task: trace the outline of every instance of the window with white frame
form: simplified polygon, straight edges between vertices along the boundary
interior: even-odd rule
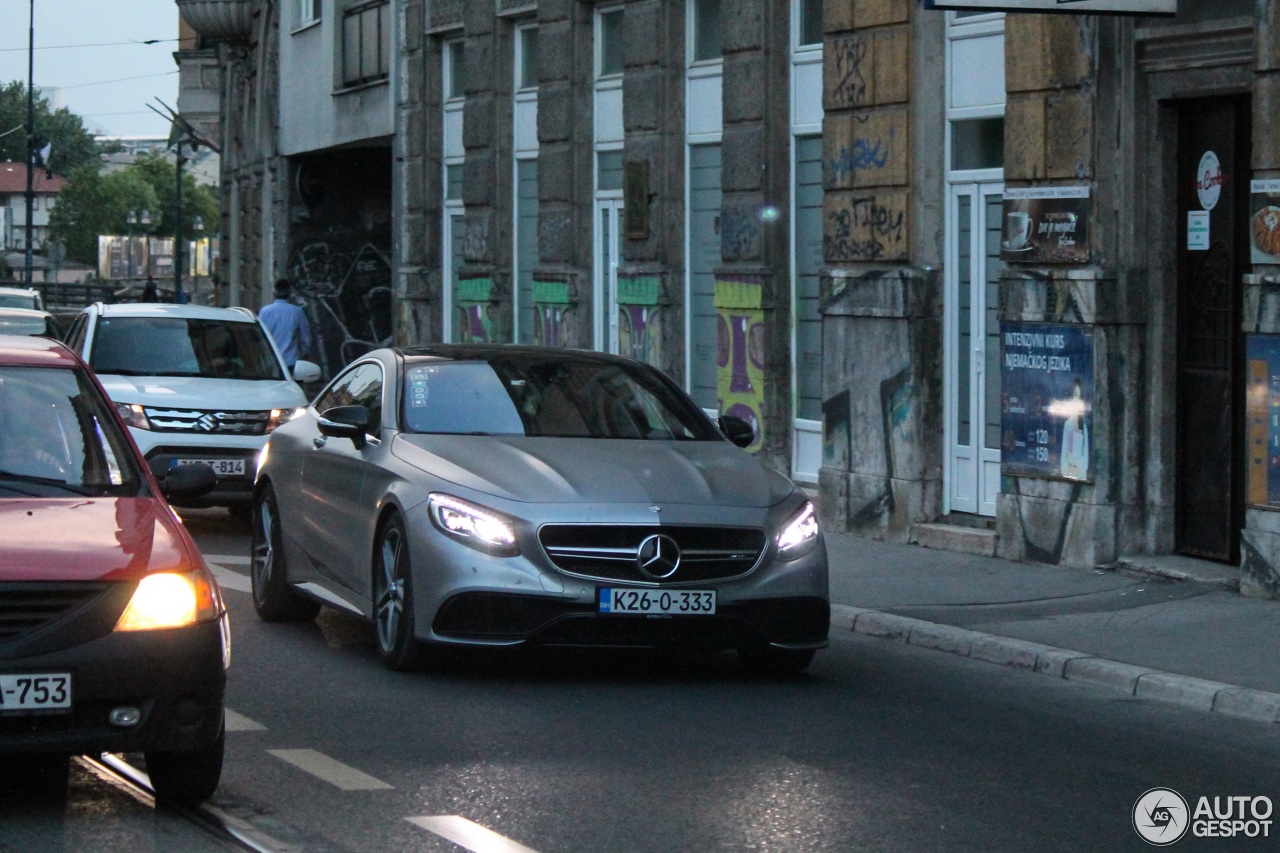
[[[389,0],[370,0],[344,8],[342,15],[342,82],[344,86],[354,86],[388,78],[389,73],[391,8]]]
[[[517,91],[536,89],[538,85],[538,30],[536,26],[521,26],[516,31],[516,40],[515,83]]]
[[[298,16],[298,27],[305,26],[317,22],[321,19],[322,11],[322,0],[297,0]]]
[[[444,46],[444,96],[446,101],[459,100],[465,97],[465,42],[460,39],[446,42]]]
[[[622,37],[623,11],[622,6],[599,10],[596,17],[596,78],[622,75],[624,68],[624,47]]]
[[[691,18],[691,61],[696,62],[716,61],[723,59],[723,32],[720,0],[691,0],[690,12]]]
[[[823,17],[824,0],[796,0],[796,13],[797,17],[795,30],[797,47],[821,46],[824,32]]]

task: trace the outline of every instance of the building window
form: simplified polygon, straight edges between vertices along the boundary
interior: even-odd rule
[[[517,30],[517,37],[516,86],[518,90],[535,89],[538,84],[538,64],[537,39],[538,31],[536,27],[524,27]]]
[[[624,50],[622,36],[623,10],[619,8],[600,11],[597,16],[597,77],[601,77],[622,74],[624,66]]]
[[[952,134],[952,169],[959,170],[1003,168],[1004,162],[1004,117],[991,117],[953,121],[951,126]]]
[[[721,14],[721,0],[693,0],[692,10],[693,44],[693,61],[697,62],[723,59]]]
[[[445,43],[444,79],[446,100],[460,99],[465,97],[466,84],[465,73],[465,41],[458,40]]]
[[[390,19],[390,5],[388,0],[374,0],[349,7],[343,13],[342,46],[343,86],[353,86],[387,78],[389,73]]]
[[[297,0],[298,6],[298,22],[299,26],[303,26],[317,22],[321,19],[321,12],[322,0]]]
[[[823,22],[823,0],[798,0],[798,42],[799,46],[818,45],[822,44],[824,31]]]

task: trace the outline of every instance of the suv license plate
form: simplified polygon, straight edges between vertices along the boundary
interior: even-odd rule
[[[172,462],[173,467],[195,464],[205,464],[211,467],[219,477],[230,476],[245,476],[245,460],[241,458],[231,459],[223,458],[217,459],[185,458],[183,459],[176,459]]]
[[[71,677],[69,673],[35,673],[29,674],[0,675],[0,712],[38,710],[63,710],[71,708]]]
[[[598,611],[603,614],[634,614],[713,615],[716,611],[716,592],[703,590],[660,590],[625,588],[599,588],[598,593]]]

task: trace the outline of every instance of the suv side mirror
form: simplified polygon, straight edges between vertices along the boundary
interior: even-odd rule
[[[750,446],[755,440],[755,430],[749,422],[739,417],[725,415],[718,418],[717,423],[718,427],[728,440],[736,446],[744,449]]]
[[[321,377],[321,370],[319,366],[312,362],[304,360],[298,360],[295,364],[292,373],[292,378],[299,383],[312,383],[318,381]]]
[[[161,491],[168,500],[198,497],[211,491],[217,485],[217,475],[209,465],[202,463],[195,463],[187,465],[181,465],[171,469],[161,481]]]
[[[322,413],[318,421],[318,428],[322,435],[335,438],[349,438],[358,449],[365,446],[365,436],[368,424],[368,412],[363,406],[355,405],[332,407]]]

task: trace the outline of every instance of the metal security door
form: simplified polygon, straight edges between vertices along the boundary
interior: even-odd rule
[[[946,510],[995,516],[1000,476],[1000,431],[1001,413],[999,357],[998,284],[1003,265],[999,260],[1002,184],[997,182],[955,184],[950,187],[945,296],[947,449],[945,464]]]
[[[1184,102],[1179,106],[1178,191],[1178,299],[1176,548],[1180,553],[1233,563],[1239,560],[1239,539],[1243,521],[1243,362],[1241,326],[1243,265],[1248,259],[1247,197],[1250,166],[1250,106],[1247,99],[1217,98]]]
[[[615,354],[619,352],[618,266],[620,261],[620,216],[623,203],[621,199],[607,198],[596,201],[597,235],[595,272],[596,336],[595,347],[599,350]]]

